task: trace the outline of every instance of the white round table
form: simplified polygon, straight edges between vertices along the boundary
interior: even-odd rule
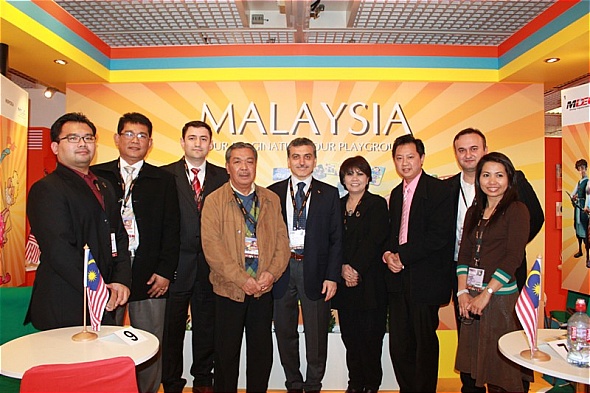
[[[589,385],[590,383],[590,368],[581,368],[571,365],[550,347],[547,342],[564,338],[565,331],[554,329],[538,329],[537,347],[542,351],[550,355],[551,359],[544,362],[526,359],[520,356],[520,352],[529,348],[528,342],[525,333],[521,330],[508,333],[501,337],[498,342],[498,346],[501,353],[510,360],[524,367],[538,372],[569,381]]]
[[[0,346],[0,374],[14,378],[22,378],[24,372],[34,366],[49,364],[65,364],[85,362],[112,358],[120,356],[130,356],[136,365],[147,361],[157,353],[159,346],[159,340],[152,334],[143,330],[131,328],[146,339],[132,345],[129,345],[113,333],[120,330],[130,329],[118,326],[101,326],[101,331],[97,332],[98,338],[92,341],[81,342],[72,340],[73,335],[81,331],[83,327],[72,327],[43,331],[17,338]]]

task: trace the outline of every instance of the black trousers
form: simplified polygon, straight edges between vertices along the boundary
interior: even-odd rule
[[[382,381],[382,366],[381,362],[383,339],[385,333],[387,309],[383,307],[369,310],[353,310],[345,308],[338,309],[341,337],[346,349],[346,360],[348,371],[348,388],[359,391],[368,390],[377,391]]]
[[[190,372],[194,379],[193,386],[213,386],[215,297],[210,282],[197,280],[192,291],[178,292],[170,292],[166,307],[164,334],[162,346],[163,365],[162,372],[162,382],[165,393],[176,393],[181,392],[187,381],[182,378],[183,370],[183,350],[189,304],[191,309],[192,327],[192,355],[193,361]]]
[[[222,393],[237,392],[242,339],[245,329],[246,339],[246,392],[266,392],[273,362],[272,323],[273,302],[271,293],[267,293],[258,298],[247,295],[244,302],[237,302],[225,297],[215,295],[216,314],[215,323],[215,374],[214,391]]]
[[[439,322],[438,313],[439,305],[428,305],[414,302],[407,294],[400,292],[389,293],[389,325],[390,329],[389,342],[390,355],[397,381],[400,387],[400,393],[419,392],[436,392],[438,374],[439,344],[436,332]]]

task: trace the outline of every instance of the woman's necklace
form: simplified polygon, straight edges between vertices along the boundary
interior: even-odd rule
[[[346,212],[348,216],[352,216],[354,213],[356,209],[361,202],[361,200],[360,198],[357,202],[353,202],[352,200],[353,199],[349,197],[349,198],[346,205]]]

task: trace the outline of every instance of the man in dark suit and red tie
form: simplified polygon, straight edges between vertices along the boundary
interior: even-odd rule
[[[440,180],[428,175],[422,170],[425,154],[424,143],[412,135],[402,135],[395,140],[392,151],[394,164],[402,182],[392,190],[389,203],[391,234],[383,258],[389,270],[386,277],[389,301],[390,355],[400,392],[435,392],[438,378],[439,344],[436,332],[439,322],[438,312],[440,306],[449,302],[451,294],[451,273],[452,264],[450,260],[449,231],[452,231],[450,198],[446,185]]]
[[[317,162],[317,153],[315,144],[307,138],[296,138],[287,146],[288,164],[292,176],[268,187],[280,197],[283,217],[289,232],[291,251],[289,266],[273,288],[274,302],[274,323],[279,352],[286,378],[286,387],[289,392],[317,392],[321,390],[321,384],[325,371],[327,355],[328,326],[331,314],[330,300],[335,294],[341,274],[342,258],[342,219],[340,215],[340,203],[338,189],[313,178],[312,174]],[[304,381],[300,368],[298,321],[300,301],[305,334],[307,367],[306,376]]]
[[[181,241],[179,261],[174,281],[170,284],[169,297],[167,301],[163,345],[163,367],[162,382],[165,393],[181,393],[187,381],[182,378],[183,370],[183,348],[189,305],[192,319],[192,364],[191,373],[194,378],[193,392],[211,392],[213,384],[214,352],[214,336],[215,298],[209,278],[210,269],[207,263],[202,249],[200,220],[203,203],[207,196],[228,181],[227,169],[214,165],[206,160],[209,151],[213,148],[211,127],[207,123],[200,121],[190,121],[183,126],[180,143],[185,155],[178,161],[162,167],[173,174],[175,178],[181,214],[180,237]]]
[[[31,229],[37,240],[41,251],[41,262],[36,273],[31,299],[25,322],[31,322],[35,328],[43,330],[82,325],[84,318],[84,246],[88,245],[111,294],[101,323],[115,325],[114,309],[126,303],[129,297],[131,284],[131,267],[128,249],[128,239],[121,218],[113,187],[104,178],[98,178],[89,168],[96,149],[96,126],[82,113],[67,113],[55,121],[50,130],[52,152],[57,155],[58,164],[56,170],[31,186],[27,203],[27,213]]]

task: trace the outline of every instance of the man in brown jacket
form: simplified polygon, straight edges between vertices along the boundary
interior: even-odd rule
[[[273,285],[283,273],[289,261],[290,253],[288,234],[283,220],[278,196],[269,190],[255,185],[257,152],[250,143],[236,142],[226,150],[226,168],[230,181],[211,194],[205,201],[201,219],[203,248],[207,262],[211,269],[210,279],[215,293],[215,371],[214,392],[236,392],[239,369],[239,355],[244,329],[246,333],[247,357],[247,392],[263,392],[267,390],[273,358],[271,322],[273,307],[271,291]]]

